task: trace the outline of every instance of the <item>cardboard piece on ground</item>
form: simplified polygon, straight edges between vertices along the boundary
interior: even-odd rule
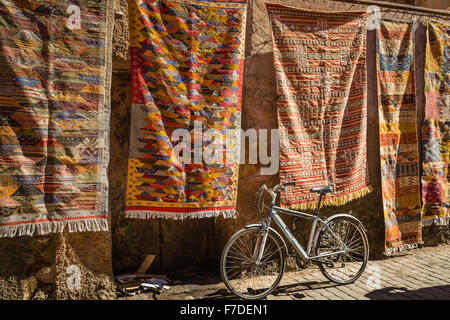
[[[135,279],[136,277],[136,275],[134,274],[123,274],[115,277],[118,282],[120,283],[124,283],[129,282]]]
[[[136,274],[143,274],[148,270],[152,263],[156,255],[150,254],[146,256],[146,257],[142,263],[139,268],[135,273]]]

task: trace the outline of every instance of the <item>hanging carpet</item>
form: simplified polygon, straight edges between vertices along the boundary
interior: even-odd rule
[[[317,204],[317,194],[309,192],[314,187],[333,186],[334,192],[327,195],[323,204],[330,205],[342,205],[354,199],[362,197],[371,191],[367,169],[366,148],[367,109],[366,104],[366,24],[367,13],[362,12],[320,12],[293,8],[276,4],[266,4],[272,31],[273,49],[277,88],[279,96],[277,103],[278,121],[280,133],[280,182],[296,181],[296,185],[281,193],[281,206],[297,209],[313,209]]]
[[[0,0],[0,236],[32,235],[63,231],[67,224],[69,231],[99,231],[108,229],[107,216],[107,170],[109,155],[109,93],[111,66],[111,31],[107,31],[107,23],[112,24],[113,1],[76,1],[77,5],[69,7],[64,1],[18,1]]]
[[[179,219],[223,216],[227,218],[236,216],[235,210],[237,193],[239,140],[245,28],[247,1],[131,0],[129,4],[132,88],[133,94],[131,110],[132,114],[126,202],[126,216],[132,218],[166,218]]]

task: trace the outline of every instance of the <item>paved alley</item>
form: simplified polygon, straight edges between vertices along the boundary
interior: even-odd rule
[[[383,260],[373,260],[369,262],[365,272],[354,284],[346,285],[338,285],[327,280],[316,266],[300,271],[285,272],[282,280],[279,286],[272,294],[268,296],[266,300],[397,300],[450,299],[450,245],[441,245],[437,247],[426,247],[411,251],[402,252]],[[234,299],[217,276],[209,276],[205,274],[199,274],[187,281],[174,281],[174,285],[157,297],[150,293],[144,293],[129,297],[123,297],[118,299],[137,300],[157,299],[162,300],[173,300]]]

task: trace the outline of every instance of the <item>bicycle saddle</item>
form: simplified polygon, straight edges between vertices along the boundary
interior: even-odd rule
[[[333,190],[332,186],[328,186],[324,187],[319,187],[310,189],[310,192],[313,193],[317,193],[324,194],[332,192]]]

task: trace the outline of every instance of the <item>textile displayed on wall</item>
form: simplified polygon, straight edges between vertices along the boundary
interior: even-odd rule
[[[311,188],[331,185],[335,191],[326,196],[324,204],[333,205],[342,205],[371,191],[368,179],[366,156],[366,48],[366,12],[317,12],[274,4],[266,4],[271,25],[276,76],[279,98],[277,102],[278,121],[280,133],[280,182],[296,181],[296,186],[287,188],[281,195],[281,206],[297,209],[315,208],[317,204],[317,194],[309,193]]]
[[[30,235],[64,231],[66,224],[69,231],[94,231],[107,230],[107,179],[106,175],[109,156],[109,86],[110,62],[105,59],[107,50],[111,50],[111,34],[106,31],[107,20],[111,17],[113,6],[105,2],[87,1],[77,1],[80,19],[70,20],[66,14],[68,5],[62,2],[50,1],[18,1],[0,0],[0,236]]]
[[[450,156],[450,94],[450,26],[431,22],[427,23],[427,38],[425,68],[425,118],[422,128],[422,223],[426,227],[433,224],[442,225],[448,224],[450,220],[449,206],[450,202],[449,168]]]
[[[128,170],[126,205],[126,216],[132,218],[171,218],[176,219],[210,217],[215,216],[234,217],[237,193],[239,141],[245,25],[247,1],[230,1],[208,0],[202,1],[130,0],[129,4],[132,87],[133,92],[132,109],[132,123]]]
[[[415,96],[413,23],[397,21],[382,20],[377,35],[377,77],[378,81],[380,152],[383,204],[385,224],[385,246],[387,255],[402,250],[415,248],[422,241],[420,200],[418,139],[416,126],[417,116]]]

